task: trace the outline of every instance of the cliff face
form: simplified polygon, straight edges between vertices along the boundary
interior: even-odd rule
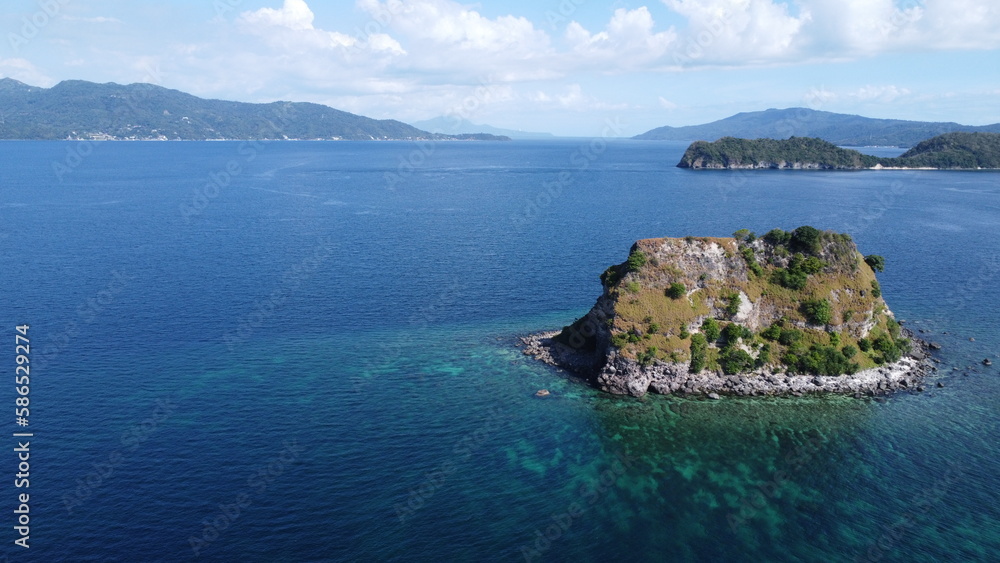
[[[683,168],[715,170],[757,170],[761,169],[784,170],[861,170],[867,167],[851,165],[846,166],[840,165],[832,165],[820,162],[808,162],[777,160],[764,160],[748,162],[732,162],[728,161],[722,162],[716,161],[709,157],[701,156],[683,159],[677,166]]]
[[[528,353],[581,374],[606,391],[639,396],[648,391],[664,393],[695,390],[731,394],[788,393],[811,391],[856,392],[877,391],[916,383],[911,360],[903,360],[910,347],[883,298],[874,273],[849,236],[802,227],[790,233],[776,230],[759,239],[746,231],[733,238],[645,239],[635,243],[626,262],[611,267],[601,276],[605,290],[589,313],[561,331],[529,341]],[[881,267],[881,258],[872,256],[868,261]]]

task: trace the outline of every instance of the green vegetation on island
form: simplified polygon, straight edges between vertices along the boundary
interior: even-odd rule
[[[844,149],[821,139],[794,137],[786,140],[764,139],[751,140],[726,137],[714,142],[697,141],[687,149],[678,166],[682,168],[704,169],[757,168],[805,168],[828,169],[857,169],[874,167],[879,159],[852,150]]]
[[[737,231],[732,238],[646,239],[635,243],[626,262],[609,268],[602,276],[605,294],[590,315],[565,328],[554,340],[569,344],[596,315],[602,316],[609,344],[617,354],[645,366],[687,363],[691,374],[705,370],[742,375],[760,370],[832,376],[847,374],[898,361],[911,347],[881,296],[872,263],[881,271],[886,261],[879,255],[862,256],[850,236],[803,226],[792,231],[773,230],[760,237],[746,230]],[[594,336],[575,346],[599,353],[600,337]]]
[[[977,133],[957,132],[937,136],[921,142],[896,159],[891,159],[887,164],[883,158],[882,166],[897,166],[917,168],[964,169],[1000,169],[1000,133]]]
[[[1000,133],[975,133],[957,132],[937,136],[922,142],[897,158],[877,157],[842,148],[821,139],[793,137],[785,140],[765,139],[750,140],[726,137],[714,142],[698,141],[689,146],[678,165],[682,168],[703,169],[799,169],[852,170],[886,168],[981,169],[1000,169]]]

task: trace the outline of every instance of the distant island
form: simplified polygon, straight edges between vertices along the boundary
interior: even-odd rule
[[[794,137],[786,140],[764,139],[749,140],[727,137],[714,142],[698,141],[690,145],[677,166],[682,168],[701,169],[812,169],[835,170],[890,169],[932,169],[965,170],[1000,169],[1000,133],[971,133],[957,132],[937,136],[920,143],[899,157],[878,157],[839,147],[822,139]]]
[[[926,122],[885,119],[875,119],[854,115],[812,110],[807,108],[790,108],[741,113],[708,124],[679,127],[660,127],[634,137],[639,140],[715,141],[725,137],[787,139],[791,137],[810,137],[819,138],[839,146],[888,146],[911,147],[923,140],[946,133],[962,131],[1000,133],[1000,123],[982,126],[971,126],[950,122]]]
[[[312,103],[279,102],[259,104],[204,99],[178,91],[149,84],[100,84],[76,80],[62,82],[48,89],[30,86],[9,78],[0,79],[0,139],[11,140],[471,140],[511,140],[506,137],[484,133],[452,135],[430,133],[396,120],[376,120]]]
[[[525,354],[584,376],[594,385],[607,392],[640,396],[646,393],[725,395],[800,395],[806,393],[832,393],[874,395],[900,389],[922,390],[920,381],[929,368],[923,344],[902,328],[885,302],[874,270],[883,270],[886,261],[878,255],[862,256],[850,236],[803,226],[789,232],[775,229],[760,237],[746,230],[737,231],[732,238],[695,237],[648,239],[635,242],[626,261],[607,269],[601,277],[604,291],[588,314],[559,331],[524,337]]]
[[[512,129],[500,128],[484,124],[477,124],[459,116],[442,116],[427,120],[411,122],[414,127],[434,133],[438,133],[450,135],[459,135],[471,133],[486,133],[494,135],[507,137],[517,140],[552,140],[556,138],[552,133],[536,132],[530,132]]]

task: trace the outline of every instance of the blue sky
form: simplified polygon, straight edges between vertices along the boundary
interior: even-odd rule
[[[0,75],[46,87],[66,79],[127,83],[150,82],[207,97],[256,102],[283,100],[316,102],[372,117],[415,121],[447,114],[502,127],[584,136],[601,134],[610,119],[628,136],[662,125],[695,125],[745,111],[797,106],[877,117],[984,124],[1000,122],[1000,3],[993,0],[656,0],[639,1],[549,0],[466,3],[444,0],[7,0],[0,7]]]

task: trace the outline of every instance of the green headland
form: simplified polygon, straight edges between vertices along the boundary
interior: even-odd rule
[[[682,168],[703,169],[817,169],[832,170],[893,169],[952,169],[965,170],[1000,169],[1000,133],[968,132],[956,132],[937,136],[919,143],[898,158],[878,157],[843,148],[818,138],[793,137],[789,139],[743,139],[726,137],[714,142],[697,141],[689,146],[678,165]]]

